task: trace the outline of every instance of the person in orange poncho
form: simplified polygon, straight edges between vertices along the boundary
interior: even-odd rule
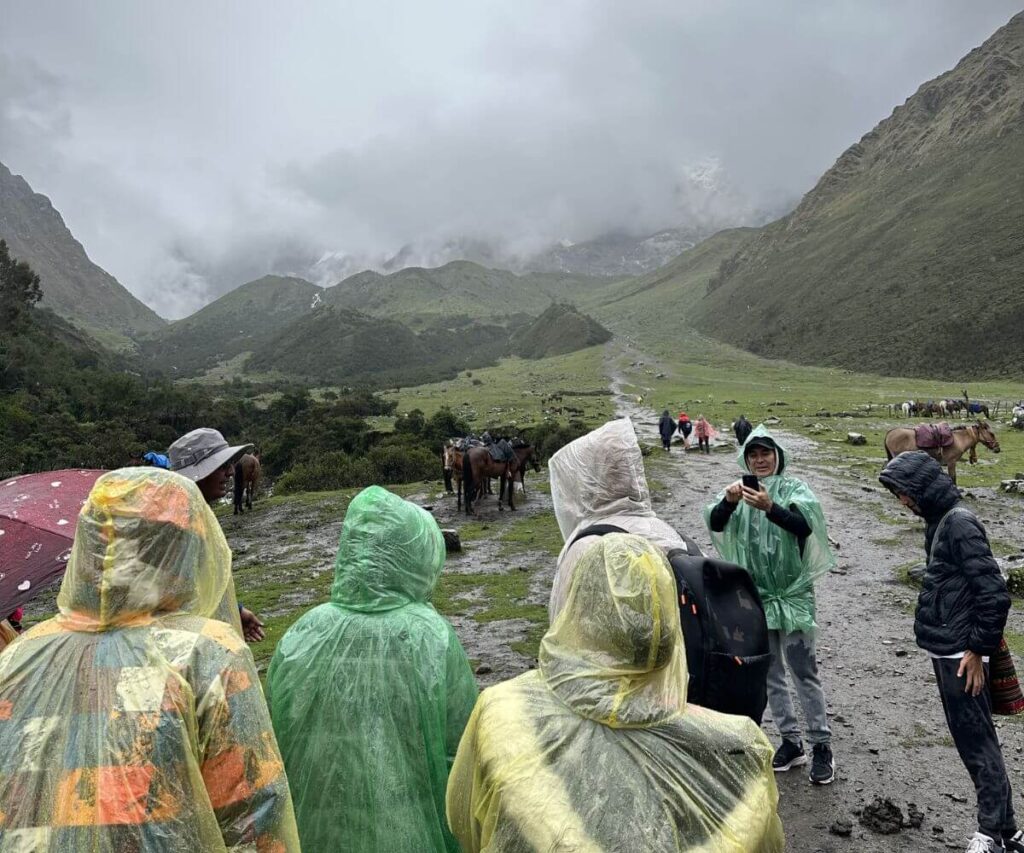
[[[230,582],[231,554],[219,525],[195,484],[173,473],[150,467],[116,470],[98,478],[79,517],[72,552],[58,598],[59,614],[23,634],[0,655],[0,755],[5,756],[0,782],[0,837],[6,850],[187,851],[248,850],[277,853],[300,850],[288,784],[251,654],[236,627],[208,618],[223,606]]]

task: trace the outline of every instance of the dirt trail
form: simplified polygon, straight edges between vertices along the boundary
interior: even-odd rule
[[[830,787],[811,787],[802,767],[778,777],[788,850],[804,853],[843,851],[870,853],[895,850],[963,850],[974,828],[974,789],[948,736],[929,660],[914,641],[912,612],[917,592],[896,581],[896,568],[923,557],[923,524],[900,510],[883,487],[849,471],[816,464],[817,444],[779,429],[778,437],[791,451],[790,472],[806,480],[821,499],[831,535],[839,544],[838,567],[818,584],[818,655],[833,731],[838,780]],[[701,511],[739,473],[734,452],[701,456],[675,447],[649,467],[664,488],[654,494],[658,514],[713,553]],[[925,813],[920,829],[904,828],[897,837],[874,834],[859,822],[860,814],[876,797],[889,798],[907,814],[911,802]],[[996,718],[1019,812],[1024,782],[1024,719]],[[972,505],[987,523],[999,525],[999,538],[1022,542],[1022,522],[992,490],[974,490]],[[622,393],[623,377],[612,375],[620,412],[630,415],[641,438],[655,444],[658,414]],[[836,822],[852,824],[852,831],[844,838],[829,831]],[[1021,631],[1024,615],[1018,608],[1011,613],[1011,628]],[[768,711],[765,729],[776,744],[779,740]]]

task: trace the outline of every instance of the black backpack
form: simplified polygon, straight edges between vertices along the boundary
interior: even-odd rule
[[[767,624],[763,605],[755,584],[747,571],[736,564],[704,556],[697,544],[684,536],[686,549],[673,549],[666,554],[676,582],[679,599],[681,626],[685,644],[689,674],[688,699],[698,705],[721,712],[749,717],[759,726],[767,703],[767,676],[770,659]],[[573,541],[586,537],[629,532],[615,525],[597,524],[582,530]]]

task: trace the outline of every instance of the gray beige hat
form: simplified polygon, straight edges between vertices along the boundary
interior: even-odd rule
[[[254,447],[253,443],[230,447],[219,431],[211,428],[198,428],[177,439],[168,449],[171,470],[195,482],[202,480],[226,464],[235,462]]]

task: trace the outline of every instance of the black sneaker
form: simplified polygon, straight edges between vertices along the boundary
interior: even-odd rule
[[[1024,853],[1024,831],[1017,831],[1012,837],[1003,839],[1003,844],[1007,853]]]
[[[772,762],[773,769],[776,773],[785,772],[796,766],[805,765],[807,761],[802,742],[785,739],[775,753]]]
[[[834,761],[830,744],[816,744],[813,748],[811,772],[809,778],[812,783],[822,785],[832,784],[835,777]]]

